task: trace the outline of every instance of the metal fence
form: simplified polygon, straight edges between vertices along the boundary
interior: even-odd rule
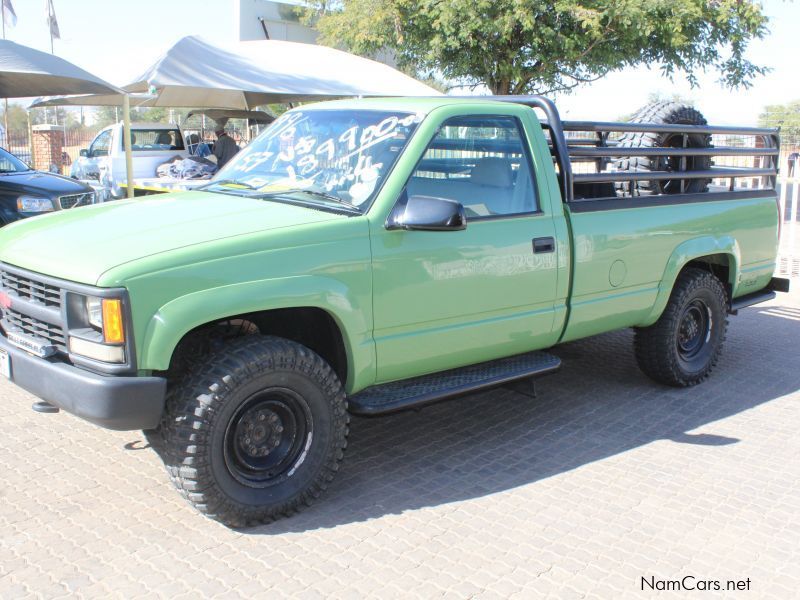
[[[800,228],[798,204],[800,203],[800,174],[796,168],[790,175],[790,170],[786,168],[786,160],[781,162],[782,170],[778,178],[777,187],[781,220],[781,235],[778,258],[777,275],[796,278],[800,277]]]
[[[87,148],[99,131],[99,128],[85,128],[65,129],[63,133],[62,154],[60,164],[57,165],[61,173],[67,175],[72,162],[78,158],[81,149]],[[34,167],[34,159],[29,129],[23,130],[12,130],[7,133],[4,142],[4,148],[28,164]]]

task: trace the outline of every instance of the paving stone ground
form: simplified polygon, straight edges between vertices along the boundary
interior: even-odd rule
[[[540,382],[536,400],[505,388],[391,417],[353,420],[345,465],[326,496],[306,512],[268,526],[233,532],[197,514],[172,490],[160,463],[139,432],[109,432],[65,414],[41,415],[30,411],[31,396],[2,381],[0,391],[0,597],[171,598],[578,598],[673,597],[798,598],[800,583],[800,294],[796,292],[733,317],[723,359],[710,381],[688,391],[662,387],[647,380],[636,368],[628,330],[558,347],[564,369]],[[642,590],[642,576],[654,583],[685,578],[688,584],[702,580],[749,580],[749,591],[689,592]]]

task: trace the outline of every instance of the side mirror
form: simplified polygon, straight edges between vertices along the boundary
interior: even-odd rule
[[[452,231],[465,230],[467,223],[466,215],[462,203],[452,200],[438,197],[418,195],[408,196],[405,191],[387,220],[387,229],[395,229],[433,231]]]
[[[81,157],[87,157],[89,156],[89,152],[88,149],[81,149],[79,153]]]

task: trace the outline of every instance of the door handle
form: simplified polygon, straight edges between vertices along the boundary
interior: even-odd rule
[[[541,237],[532,239],[533,253],[549,253],[555,251],[555,241],[553,237]]]

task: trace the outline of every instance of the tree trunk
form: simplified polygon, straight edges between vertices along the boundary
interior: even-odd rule
[[[500,80],[494,80],[490,82],[489,86],[491,90],[494,95],[510,95],[511,91],[511,84],[510,80],[506,79]]]

